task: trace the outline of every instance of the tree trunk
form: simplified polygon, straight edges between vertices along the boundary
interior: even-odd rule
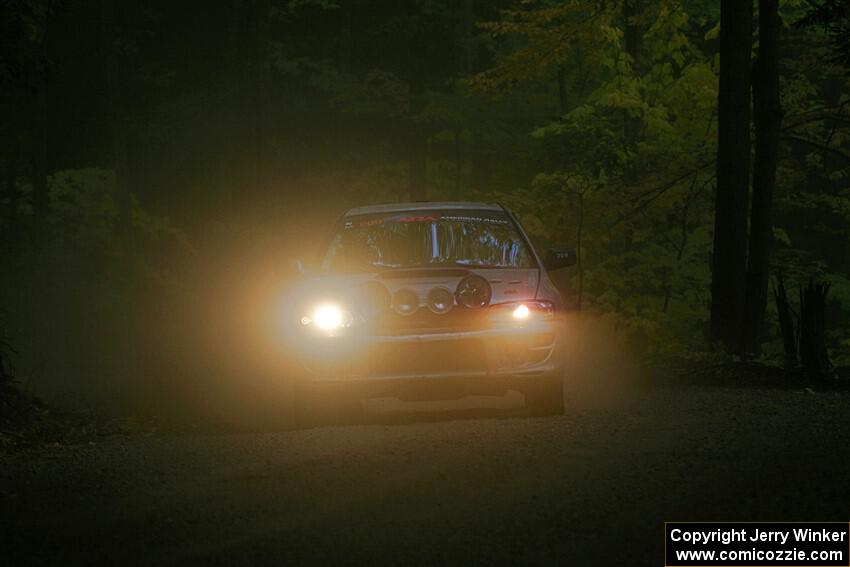
[[[748,187],[750,164],[750,78],[752,28],[752,0],[721,0],[720,67],[718,107],[718,132],[717,181],[711,291],[711,336],[733,350],[738,348],[746,275]]]
[[[829,283],[810,280],[805,287],[800,289],[800,308],[799,339],[800,361],[804,374],[807,378],[819,381],[830,379],[832,375],[832,367],[826,346],[825,319],[826,300],[830,287]]]
[[[119,40],[119,21],[114,8],[119,4],[114,0],[101,0],[102,36],[106,59],[106,83],[110,130],[113,155],[113,165],[115,169],[115,194],[119,212],[118,232],[125,247],[130,245],[132,227],[132,199],[129,184],[129,173],[126,129],[128,128],[123,101],[123,87],[121,73],[121,48]]]
[[[46,227],[49,204],[49,199],[47,183],[47,112],[48,108],[46,78],[36,88],[35,98],[33,108],[34,113],[33,120],[32,178],[33,196],[33,209],[36,227],[40,229]]]
[[[585,212],[584,207],[584,192],[578,193],[579,217],[576,229],[576,262],[578,278],[576,309],[581,310],[582,308],[584,285],[584,272],[582,248],[583,244],[583,232]]]
[[[403,75],[408,87],[408,106],[406,120],[404,121],[408,167],[408,194],[411,201],[427,201],[428,193],[427,174],[430,125],[425,122],[423,115],[427,102],[427,92],[433,81],[432,70],[426,63],[433,47],[428,33],[413,23],[409,29],[406,41],[406,55],[409,61],[421,63],[418,67],[412,67]],[[416,22],[420,15],[418,4],[413,2],[401,3],[406,6],[404,12],[411,22]]]
[[[266,151],[267,143],[268,100],[267,95],[267,60],[269,0],[253,0],[250,4],[248,39],[250,45],[248,86],[249,92],[249,103],[250,145],[252,152],[250,164],[255,194],[262,202],[253,204],[265,207],[264,201],[270,189],[268,156]]]
[[[354,45],[353,40],[352,26],[353,14],[353,0],[343,0],[340,4],[342,11],[342,28],[341,33],[342,37],[341,44],[342,49],[340,55],[340,66],[343,72],[348,73],[353,73],[353,49]]]
[[[353,75],[353,63],[354,37],[352,29],[353,21],[353,6],[354,0],[341,0],[339,4],[340,10],[340,22],[338,54],[339,70],[348,75]],[[354,143],[349,134],[352,126],[341,116],[337,116],[332,125],[335,145],[334,151],[344,154],[347,148],[351,147]]]
[[[7,242],[17,235],[18,223],[17,212],[19,195],[17,183],[21,157],[21,135],[22,126],[21,115],[24,109],[21,80],[10,79],[6,86],[6,95],[8,99],[7,113],[5,124],[7,129],[6,166],[3,179],[8,206],[5,216]],[[19,20],[15,27],[17,37],[15,43],[12,59],[20,64],[23,60],[26,39],[22,24]]]
[[[411,201],[423,201],[427,200],[427,184],[426,180],[428,144],[424,134],[415,128],[411,135],[409,151],[409,177],[408,181],[409,189],[409,197]]]
[[[774,287],[774,295],[779,321],[785,356],[784,365],[786,370],[795,370],[798,365],[798,329],[795,323],[791,310],[783,278],[780,274],[776,280]]]
[[[6,152],[6,167],[4,173],[4,181],[6,197],[8,199],[7,210],[5,216],[6,234],[10,239],[16,234],[17,220],[18,193],[17,186],[18,161],[20,157],[20,148],[19,123],[17,114],[18,110],[18,93],[16,89],[10,88],[9,114],[7,123],[9,128]]]
[[[35,87],[35,93],[33,106],[32,137],[32,183],[33,193],[32,200],[34,219],[35,240],[41,240],[42,232],[47,228],[47,218],[49,210],[49,197],[47,183],[47,146],[48,106],[48,55],[47,46],[49,10],[49,5],[45,10],[39,57],[40,65],[38,81]]]
[[[753,70],[753,109],[756,139],[755,158],[753,167],[752,200],[747,277],[742,347],[745,352],[759,353],[763,333],[772,240],[772,212],[782,114],[778,68],[780,19],[778,12],[778,0],[760,0],[759,23],[759,55]]]
[[[474,9],[474,0],[464,0],[463,7],[463,37],[462,44],[463,64],[462,69],[464,74],[468,76],[472,75],[474,71],[475,57],[475,39],[474,34],[475,30]]]
[[[408,167],[408,183],[409,197],[411,201],[422,201],[427,200],[427,156],[428,148],[427,135],[423,126],[419,123],[418,118],[425,105],[423,88],[419,85],[413,84],[411,88],[408,117]]]
[[[485,146],[486,142],[486,138],[473,126],[470,132],[470,144],[469,148],[470,164],[470,184],[473,189],[477,190],[486,189],[490,181],[491,173],[488,151]]]
[[[248,185],[245,173],[245,161],[247,137],[247,128],[244,113],[245,56],[244,36],[245,20],[243,0],[230,0],[228,12],[228,24],[224,51],[222,55],[226,72],[220,86],[221,91],[229,95],[227,118],[228,122],[227,133],[228,151],[222,169],[228,175],[227,192],[221,204],[233,222],[237,222],[242,218],[240,205],[244,196],[244,188]]]
[[[640,77],[639,63],[643,31],[636,20],[642,9],[641,0],[624,0],[622,7],[624,44],[625,50],[632,61],[632,69],[634,76]],[[622,112],[623,122],[623,150],[628,155],[635,156],[638,138],[642,124],[642,118],[634,115],[632,110],[624,108]],[[638,177],[638,164],[633,160],[627,160],[625,166],[623,174],[624,184],[628,186],[634,185]]]
[[[557,82],[559,102],[559,108],[560,116],[563,117],[567,112],[568,103],[567,98],[565,66],[562,64],[558,66],[557,75]]]
[[[640,13],[642,8],[641,4],[641,0],[624,0],[622,8],[622,13],[624,20],[624,45],[626,53],[632,58],[632,65],[635,73],[638,73],[638,58],[640,51],[643,32],[637,24],[635,19]]]

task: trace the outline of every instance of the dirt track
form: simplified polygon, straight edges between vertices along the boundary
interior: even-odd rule
[[[109,440],[95,445],[46,449],[0,460],[0,546],[6,565],[87,563],[144,564],[494,564],[662,565],[662,521],[670,520],[847,520],[850,497],[850,394],[785,390],[660,387],[636,393],[634,401],[605,409],[574,410],[563,417],[524,419],[470,419],[423,423],[334,427],[276,433],[162,436]]]

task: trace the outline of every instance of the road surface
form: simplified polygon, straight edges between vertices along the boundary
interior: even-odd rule
[[[5,565],[58,564],[150,565],[455,564],[662,565],[664,520],[849,520],[850,511],[850,393],[711,387],[658,387],[638,391],[629,402],[572,410],[565,416],[542,418],[487,418],[328,427],[284,432],[137,436],[108,439],[93,445],[49,447],[0,459],[0,546]]]

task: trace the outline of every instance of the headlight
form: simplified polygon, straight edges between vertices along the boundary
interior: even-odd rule
[[[498,323],[513,323],[517,324],[535,321],[550,320],[554,318],[554,305],[548,301],[542,301],[531,300],[527,301],[507,303],[494,305],[489,308],[491,320]]]
[[[336,305],[330,304],[324,304],[316,307],[310,315],[301,318],[301,324],[305,326],[314,326],[322,331],[331,332],[350,325],[352,320],[351,314]]]
[[[327,330],[333,330],[343,326],[343,313],[338,307],[331,305],[325,305],[318,307],[314,313],[314,319],[315,323],[320,329]]]
[[[531,312],[528,307],[524,304],[520,304],[513,309],[512,314],[513,319],[518,320],[525,320],[529,318]]]

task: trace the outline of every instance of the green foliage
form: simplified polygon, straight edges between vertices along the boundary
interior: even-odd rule
[[[498,196],[518,210],[534,236],[545,242],[570,242],[580,247],[581,262],[575,283],[583,305],[602,314],[650,352],[682,352],[708,348],[704,338],[708,315],[709,260],[712,238],[717,82],[716,42],[719,30],[719,5],[715,2],[643,1],[640,12],[627,17],[623,3],[555,2],[525,2],[502,12],[499,21],[481,25],[498,44],[496,65],[473,78],[469,83],[485,92],[503,96],[510,90],[547,89],[553,99],[561,92],[561,110],[557,117],[530,126],[531,138],[539,143],[543,166],[531,181]],[[775,269],[798,282],[813,277],[834,282],[833,316],[835,349],[847,353],[842,335],[848,326],[844,287],[850,267],[845,243],[850,243],[847,174],[850,167],[844,110],[848,85],[843,71],[828,59],[829,44],[813,30],[794,27],[807,8],[797,0],[783,2],[781,8],[787,27],[785,58],[782,62],[782,100],[785,117],[775,224]],[[627,43],[628,35],[637,34],[641,39]]]
[[[500,66],[479,76],[475,84],[483,88],[545,79],[554,80],[555,68],[543,68],[531,52],[542,56],[561,40],[556,54],[569,78],[566,113],[533,129],[532,136],[549,147],[548,172],[538,174],[527,189],[516,190],[509,201],[520,213],[533,235],[547,242],[566,241],[581,246],[581,303],[616,322],[616,326],[655,352],[686,349],[699,342],[706,319],[712,176],[716,82],[715,70],[688,38],[690,19],[678,2],[654,2],[634,22],[642,36],[639,53],[626,52],[624,22],[616,4],[588,14],[579,10],[579,3],[566,3],[520,12],[508,11],[498,25],[487,26],[495,35],[520,37],[521,45],[504,57]],[[586,69],[587,57],[578,60],[578,54],[592,54]]]
[[[565,275],[567,294],[651,353],[686,353],[708,359],[716,355],[705,341],[713,222],[719,11],[717,0],[643,0],[631,12],[622,0],[495,0],[491,2],[356,0],[288,0],[271,3],[267,18],[253,10],[264,3],[226,3],[209,10],[207,23],[188,34],[167,34],[163,22],[196,22],[197,13],[185,3],[128,3],[120,56],[126,90],[121,102],[129,164],[120,182],[133,193],[131,230],[119,230],[114,148],[99,96],[88,83],[102,85],[106,57],[98,52],[97,30],[69,42],[57,35],[48,59],[63,72],[51,75],[48,167],[50,200],[46,225],[33,218],[31,203],[35,139],[25,118],[2,132],[0,250],[15,276],[2,282],[0,305],[15,310],[10,318],[28,353],[39,352],[30,339],[44,335],[45,351],[66,340],[70,354],[80,353],[79,375],[94,374],[103,357],[115,366],[136,366],[129,344],[170,343],[171,316],[201,297],[227,305],[233,298],[215,286],[253,280],[282,254],[305,255],[284,244],[295,234],[311,236],[346,206],[410,199],[416,173],[424,189],[413,198],[497,200],[513,208],[539,243],[573,245],[580,251],[580,265]],[[845,329],[850,328],[850,95],[846,69],[837,63],[831,32],[818,25],[799,25],[810,11],[806,0],[784,0],[781,72],[784,117],[774,215],[774,271],[784,273],[790,289],[811,277],[832,282],[829,322],[837,362],[850,358]],[[26,101],[44,69],[45,2],[15,2],[3,21],[2,81],[14,83],[0,97],[4,117],[33,111]],[[100,22],[98,5],[54,3],[51,22]],[[94,356],[124,320],[149,323],[148,331],[120,338],[129,354]],[[766,358],[782,357],[770,304]],[[95,322],[87,345],[72,330]],[[26,309],[40,325],[21,323]]]
[[[50,195],[50,222],[62,236],[62,242],[80,250],[105,252],[111,247],[118,216],[118,210],[113,197],[115,186],[115,174],[111,171],[91,168],[79,170],[59,171],[49,177],[48,184]]]

